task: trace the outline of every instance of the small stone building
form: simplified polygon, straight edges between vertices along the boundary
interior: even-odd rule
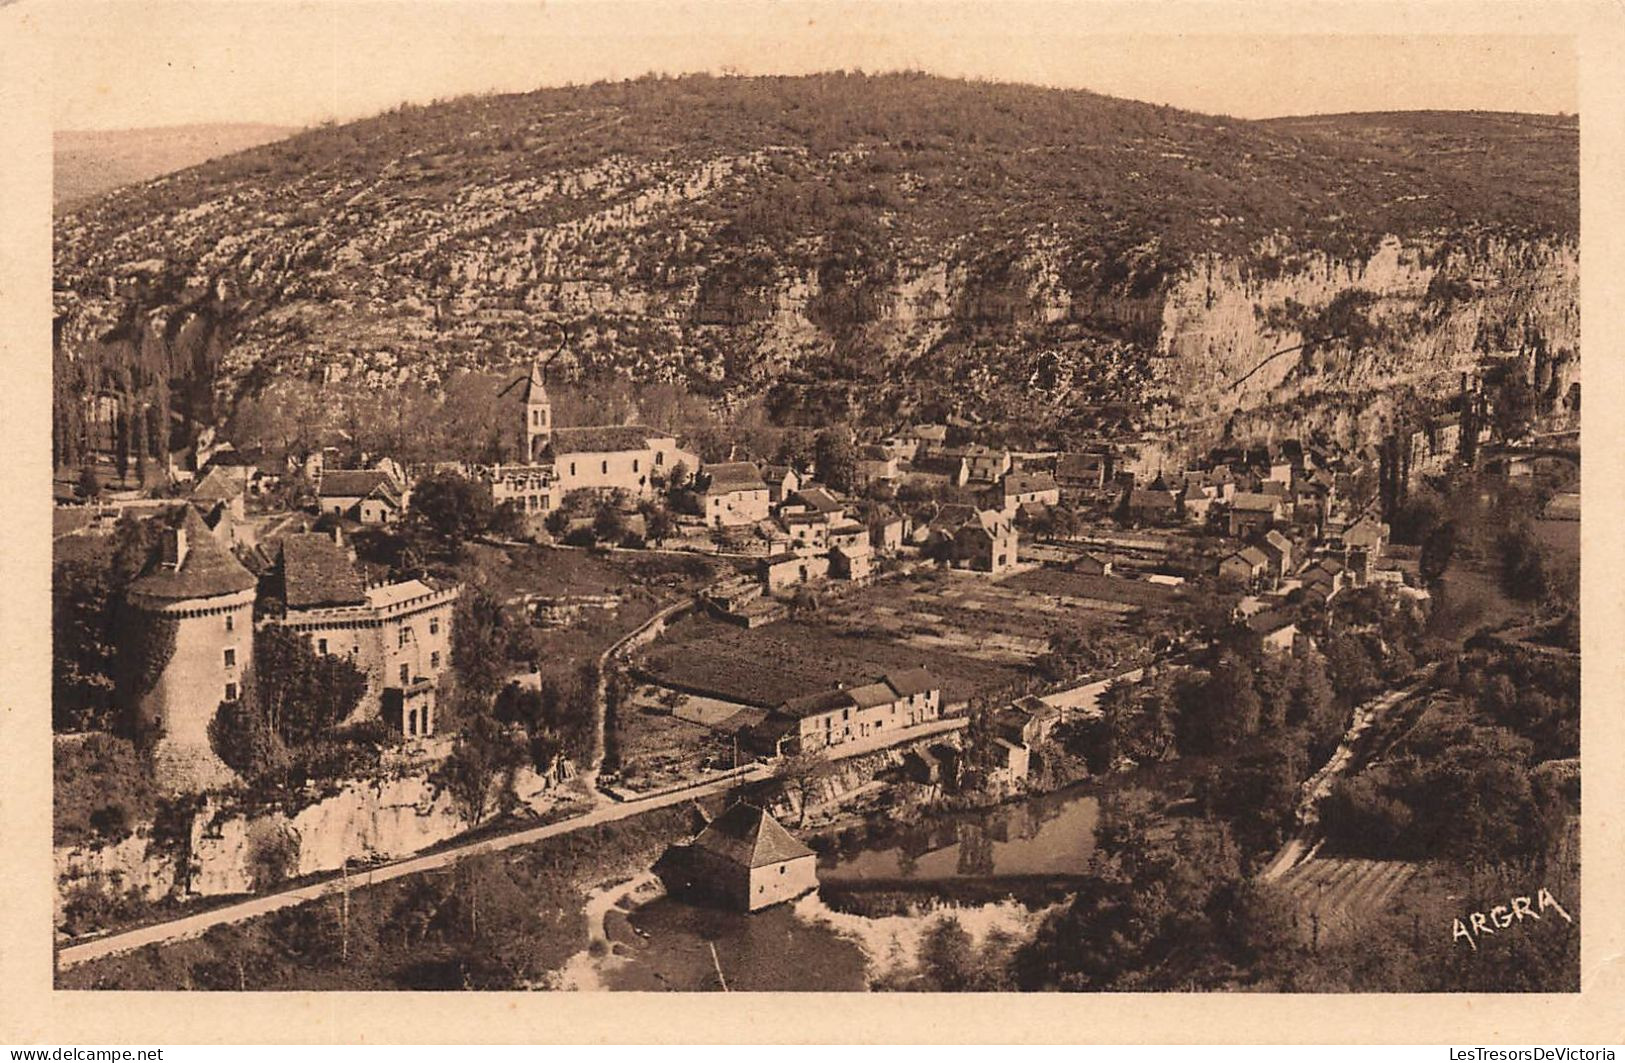
[[[731,908],[752,912],[797,898],[817,888],[816,855],[762,809],[740,801],[712,821],[687,845],[675,847],[655,867],[674,896],[723,904]]]

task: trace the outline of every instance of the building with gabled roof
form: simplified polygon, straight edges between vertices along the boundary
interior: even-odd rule
[[[940,719],[942,708],[942,683],[921,666],[889,673],[857,686],[840,685],[791,698],[780,704],[750,733],[748,745],[769,756],[814,751],[905,730]]]
[[[770,489],[755,464],[748,462],[730,462],[701,466],[701,477],[707,482],[700,495],[705,522],[712,527],[733,527],[758,523],[769,518],[771,499]]]
[[[762,808],[739,801],[705,826],[688,844],[672,848],[655,867],[671,893],[677,897],[723,903],[732,908],[750,912],[795,899],[817,888],[816,856]]]
[[[408,500],[406,490],[388,471],[381,469],[331,469],[323,471],[317,489],[320,512],[355,520],[364,524],[394,523],[403,516]]]

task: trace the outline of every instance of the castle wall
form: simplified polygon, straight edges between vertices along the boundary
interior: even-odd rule
[[[450,667],[451,635],[456,592],[442,591],[399,607],[376,608],[368,606],[290,611],[280,622],[308,636],[315,651],[349,658],[367,677],[367,688],[352,719],[369,719],[379,716],[384,689],[426,678],[437,684]],[[406,668],[406,679],[403,684],[401,669]]]

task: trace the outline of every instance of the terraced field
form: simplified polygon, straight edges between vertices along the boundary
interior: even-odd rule
[[[1402,890],[1420,871],[1415,863],[1403,861],[1316,857],[1304,861],[1282,875],[1275,883],[1296,901],[1300,912],[1298,928],[1306,944],[1313,940],[1317,917],[1321,945],[1351,938],[1396,899]]]

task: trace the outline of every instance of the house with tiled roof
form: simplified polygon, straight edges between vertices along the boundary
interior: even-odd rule
[[[404,488],[388,471],[380,469],[326,469],[322,473],[317,490],[319,508],[321,512],[371,525],[393,523],[403,516],[409,500]]]
[[[681,899],[720,903],[737,910],[753,912],[797,898],[817,888],[816,856],[762,808],[740,801],[712,820],[687,845],[672,847],[655,866],[669,893]]]
[[[855,482],[857,487],[863,487],[873,484],[894,484],[900,477],[898,457],[881,444],[868,444],[857,447],[855,470]]]
[[[770,516],[770,489],[755,464],[748,462],[729,462],[701,466],[700,477],[706,486],[699,492],[705,521],[711,527],[734,527],[759,523]]]
[[[789,699],[777,706],[762,723],[751,745],[768,755],[808,752],[897,733],[940,719],[942,708],[942,683],[922,666],[887,673],[866,683],[850,686],[842,685]],[[766,726],[774,721],[795,720],[795,727]],[[762,738],[771,733],[773,745],[766,747]]]
[[[997,511],[981,510],[969,505],[954,504],[943,506],[927,527],[924,546],[928,552],[955,567],[998,574],[1009,570],[1017,564],[1018,535],[1013,522]]]
[[[1245,538],[1261,534],[1284,518],[1283,497],[1260,492],[1238,492],[1231,501],[1228,529],[1230,536]]]
[[[778,505],[801,486],[802,479],[792,465],[770,465],[763,466],[762,475],[769,489],[769,500],[771,505]]]
[[[1250,585],[1260,580],[1270,571],[1270,561],[1268,555],[1258,547],[1250,545],[1222,559],[1219,563],[1217,569],[1218,576],[1222,579],[1245,585]]]
[[[997,487],[989,493],[996,509],[1012,520],[1023,505],[1052,506],[1060,503],[1060,488],[1054,477],[1045,472],[1018,472],[1013,471],[1004,475]]]
[[[245,497],[247,489],[243,478],[224,466],[213,466],[202,478],[187,497],[203,512],[210,512],[217,504],[224,503],[237,521],[245,518]]]
[[[1054,478],[1061,487],[1089,491],[1097,491],[1107,486],[1112,477],[1112,462],[1110,451],[1086,451],[1082,452],[1064,452],[1057,457]]]

